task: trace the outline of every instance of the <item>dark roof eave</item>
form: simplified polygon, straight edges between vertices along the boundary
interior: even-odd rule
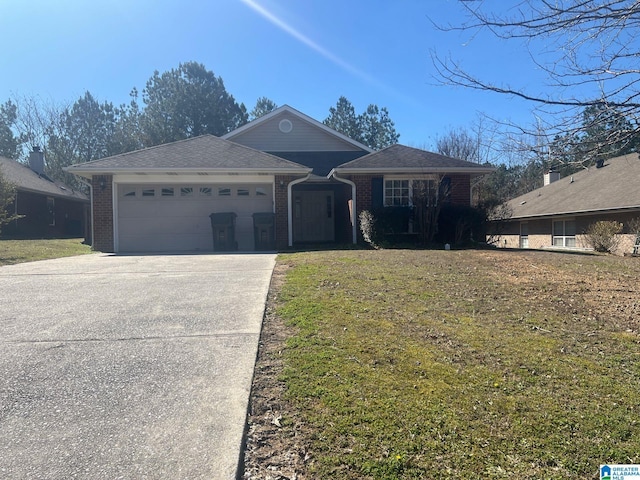
[[[76,201],[88,203],[89,199],[83,196],[79,196],[75,194],[70,192],[66,194],[64,193],[56,193],[48,191],[36,189],[28,188],[20,186],[16,186],[16,191],[21,192],[37,194],[45,196],[58,198],[72,201]]]
[[[480,175],[489,174],[496,170],[494,167],[484,167],[472,168],[464,167],[460,168],[452,167],[388,167],[346,168],[336,167],[329,173],[329,177],[335,173],[340,175],[349,174],[420,174],[443,173],[450,173],[475,174]]]

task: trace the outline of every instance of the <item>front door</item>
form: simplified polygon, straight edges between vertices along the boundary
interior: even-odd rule
[[[334,195],[334,191],[302,191],[294,193],[293,218],[294,242],[331,242],[335,241],[335,224]]]

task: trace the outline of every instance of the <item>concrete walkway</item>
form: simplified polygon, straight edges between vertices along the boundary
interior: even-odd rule
[[[127,256],[97,254],[0,267],[0,479],[235,479],[265,301],[275,258],[274,254]]]

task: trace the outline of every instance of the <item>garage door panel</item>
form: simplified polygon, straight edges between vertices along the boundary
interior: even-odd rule
[[[118,251],[209,251],[213,249],[212,231],[209,214],[219,212],[236,212],[236,238],[239,250],[251,251],[255,249],[253,234],[253,213],[260,212],[273,211],[272,186],[268,184],[252,185],[230,185],[223,188],[210,185],[189,187],[190,196],[182,196],[181,186],[163,185],[118,185]],[[172,196],[161,196],[162,190],[174,192]],[[229,195],[217,195],[220,191],[232,193]],[[248,190],[249,195],[238,195],[238,190],[245,194]],[[154,192],[156,196],[149,196],[150,191]]]
[[[130,234],[134,231],[137,235],[146,234],[155,235],[165,233],[171,234],[202,233],[211,233],[211,226],[209,217],[185,217],[163,218],[120,218],[120,229],[123,234]]]
[[[152,237],[148,235],[125,235],[120,237],[121,251],[130,252],[164,252],[187,251],[211,251],[213,246],[211,231],[206,234],[199,235],[189,234],[173,234],[165,233]],[[176,245],[181,246],[176,249]]]

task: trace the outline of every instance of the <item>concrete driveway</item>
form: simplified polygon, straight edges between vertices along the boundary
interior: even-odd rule
[[[265,301],[275,258],[274,254],[130,256],[97,254],[0,267],[0,478],[61,479],[235,479]]]

